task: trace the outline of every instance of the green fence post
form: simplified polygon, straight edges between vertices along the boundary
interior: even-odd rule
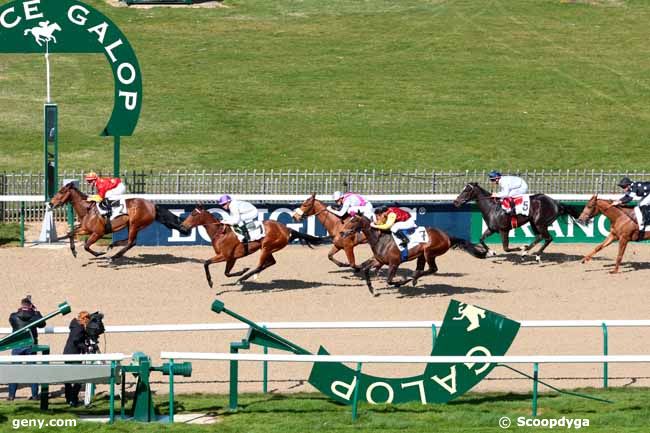
[[[113,424],[114,422],[115,410],[114,406],[115,400],[115,379],[116,361],[111,361],[111,370],[110,383],[109,406],[109,424]]]
[[[357,365],[355,376],[355,385],[353,393],[352,410],[352,421],[356,421],[357,417],[358,407],[358,396],[360,385],[360,380],[361,374],[362,364],[360,361]]]
[[[264,360],[266,361],[263,361],[263,392],[265,395],[268,391],[268,361]],[[263,352],[266,356],[268,353],[268,348],[265,344],[265,346],[263,346]],[[263,326],[264,329],[266,329],[266,326]]]
[[[74,230],[74,226],[75,218],[74,211],[71,203],[67,203],[67,219],[70,229],[69,231],[71,232]]]
[[[431,327],[432,329],[432,348],[436,346],[435,345],[437,337],[437,332],[435,324],[432,323]]]
[[[606,357],[608,354],[608,331],[607,326],[605,322],[602,323],[603,337],[603,352]],[[603,385],[606,390],[608,387],[608,363],[604,361],[603,366]]]
[[[539,370],[538,363],[534,363],[533,370],[533,386],[532,409],[532,416],[535,417],[537,416],[538,392],[538,372]]]
[[[121,384],[120,405],[120,415],[121,419],[125,419],[126,417],[125,413],[126,391],[126,385],[125,381],[126,377],[126,373],[122,368],[121,373]]]
[[[229,398],[229,408],[233,411],[237,409],[238,401],[238,360],[230,360],[230,375]],[[233,345],[237,343],[231,343],[230,348],[230,354],[238,354],[238,348]]]
[[[25,202],[21,200],[20,211],[20,233],[19,237],[20,241],[20,246],[24,248],[25,240]]]
[[[169,423],[173,425],[174,419],[174,373],[173,366],[174,368],[174,363],[173,359],[170,359],[168,364],[169,368]]]

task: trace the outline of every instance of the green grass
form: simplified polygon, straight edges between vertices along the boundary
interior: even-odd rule
[[[502,432],[497,423],[500,417],[509,416],[515,424],[518,417],[531,417],[530,394],[492,394],[470,394],[446,405],[425,405],[416,404],[371,406],[362,404],[359,409],[359,420],[352,422],[350,407],[337,404],[318,394],[298,394],[289,396],[256,394],[240,396],[240,409],[234,413],[228,411],[227,397],[218,395],[182,395],[177,397],[177,407],[182,412],[216,414],[219,424],[204,426],[176,425],[172,428],[158,424],[140,424],[119,422],[112,426],[83,423],[74,428],[56,430],[65,431],[102,433],[107,432],[136,432],[140,433],[168,431],[183,432],[199,432],[218,431],[226,433],[263,433],[353,432],[358,433],[391,432],[417,433],[438,431],[451,432]],[[543,394],[539,401],[539,414],[541,418],[589,419],[589,427],[582,427],[587,431],[594,433],[631,432],[647,433],[647,421],[650,417],[648,390],[639,388],[623,389],[619,388],[607,390],[585,389],[585,393],[614,401],[610,404],[558,394]],[[92,409],[69,409],[61,402],[52,403],[50,412],[42,415],[38,410],[38,403],[26,401],[0,404],[0,422],[8,426],[16,418],[30,419],[67,418],[80,414],[107,414],[107,400],[102,400]],[[162,395],[156,398],[156,404],[162,413],[167,413],[167,402]],[[517,427],[513,426],[508,431],[543,431],[532,427]],[[20,431],[34,432],[38,430],[25,428]]]
[[[6,224],[0,224],[0,246],[18,246],[20,239],[20,228],[19,224],[15,223],[10,223]]]
[[[225,0],[226,7],[194,9],[168,8],[114,8],[98,0],[89,0],[123,29],[139,56],[144,82],[143,112],[134,136],[122,139],[122,166],[127,169],[294,169],[301,168],[465,169],[503,167],[550,168],[644,168],[640,156],[649,145],[650,95],[650,58],[647,54],[647,31],[650,20],[650,2],[639,0],[446,0],[355,1],[337,0]],[[98,137],[112,106],[113,83],[106,61],[102,55],[53,55],[53,99],[60,104],[60,168],[112,168],[112,140]],[[0,107],[4,107],[0,121],[0,169],[42,169],[43,58],[39,56],[2,55],[0,65]]]

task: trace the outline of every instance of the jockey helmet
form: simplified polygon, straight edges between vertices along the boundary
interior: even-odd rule
[[[94,172],[90,172],[85,175],[85,181],[88,182],[92,182],[97,180],[98,178],[97,174]]]
[[[343,195],[341,191],[335,191],[332,196],[333,200],[336,201],[337,201],[343,197]]]
[[[227,194],[223,194],[219,199],[219,205],[224,205],[232,201],[232,198]]]
[[[495,170],[492,170],[489,174],[489,180],[491,181],[495,181],[501,177],[502,176],[501,173]]]
[[[388,206],[382,206],[374,209],[374,213],[378,215],[381,214],[382,214],[388,210]]]
[[[626,188],[628,186],[633,184],[633,183],[630,178],[626,176],[627,177],[624,177],[619,181],[618,186],[622,188]]]

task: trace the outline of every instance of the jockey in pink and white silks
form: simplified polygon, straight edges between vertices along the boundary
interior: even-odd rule
[[[372,203],[359,194],[349,192],[344,194],[337,190],[333,195],[333,200],[341,207],[338,209],[328,205],[327,210],[340,218],[344,218],[347,215],[353,216],[357,214],[360,214],[366,217],[372,221],[374,220],[374,212]]]
[[[229,195],[225,194],[220,197],[219,204],[230,213],[221,220],[221,224],[226,224],[231,226],[242,234],[244,238],[244,243],[248,243],[250,240],[250,235],[248,229],[248,225],[258,219],[258,211],[255,206],[248,202],[232,199]]]

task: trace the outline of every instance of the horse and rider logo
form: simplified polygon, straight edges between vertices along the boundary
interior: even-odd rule
[[[39,46],[43,46],[43,42],[51,42],[58,43],[53,33],[56,31],[61,31],[61,27],[56,23],[51,23],[51,25],[49,21],[43,21],[38,23],[39,25],[31,28],[24,31],[24,35],[30,34],[34,37],[35,41]]]
[[[473,305],[461,303],[458,308],[459,317],[454,317],[453,320],[459,320],[468,319],[470,323],[466,331],[469,332],[479,328],[480,326],[480,319],[484,319],[486,316],[486,311],[477,307]]]

